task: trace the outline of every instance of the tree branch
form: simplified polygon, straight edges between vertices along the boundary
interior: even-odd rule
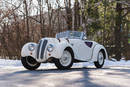
[[[122,17],[122,18],[126,16],[128,13],[129,15],[129,11],[127,11]]]

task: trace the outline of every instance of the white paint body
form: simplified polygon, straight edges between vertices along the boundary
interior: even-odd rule
[[[103,48],[105,47],[93,41],[78,39],[68,39],[68,40],[64,38],[60,38],[60,42],[57,38],[42,38],[44,39],[40,39],[44,41],[45,40],[49,41],[48,42],[45,48],[44,54],[43,55],[43,59],[39,58],[37,58],[37,52],[38,44],[36,43],[31,42],[24,45],[21,52],[21,56],[23,57],[30,56],[36,59],[36,61],[41,63],[42,62],[46,62],[48,59],[53,57],[54,58],[59,58],[57,59],[61,58],[62,55],[64,50],[66,49],[64,48],[70,47],[73,51],[74,55],[74,59],[81,61],[84,61],[93,62],[97,61],[97,57],[100,50],[103,49],[105,52],[105,56],[107,60],[108,56],[108,55],[105,48]],[[47,50],[47,46],[50,44],[52,44],[54,46],[54,50],[52,52],[48,52]],[[35,45],[35,49],[34,51],[30,51],[28,48],[29,43],[30,44],[34,44]],[[88,46],[84,43],[86,42],[91,42],[93,43],[91,47]]]

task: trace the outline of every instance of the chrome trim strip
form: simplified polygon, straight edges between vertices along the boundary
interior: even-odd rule
[[[42,40],[40,40],[38,45],[37,52],[37,59],[39,59],[40,48],[41,46]]]
[[[44,55],[44,53],[46,46],[48,42],[48,40],[44,40],[44,41],[41,48],[40,58],[43,59]]]

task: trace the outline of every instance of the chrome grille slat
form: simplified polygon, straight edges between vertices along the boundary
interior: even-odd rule
[[[43,59],[45,49],[48,41],[46,40],[45,39],[42,45],[40,58]]]
[[[44,54],[45,50],[48,40],[40,40],[39,45],[38,43],[37,54],[37,59],[43,59],[44,58]]]
[[[38,45],[37,52],[37,59],[39,59],[39,53],[42,41],[41,39]]]

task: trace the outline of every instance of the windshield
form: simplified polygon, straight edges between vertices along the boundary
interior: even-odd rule
[[[65,31],[67,32],[63,32],[56,34],[56,38],[63,38],[76,39],[80,39],[82,35],[82,32],[74,31]]]

